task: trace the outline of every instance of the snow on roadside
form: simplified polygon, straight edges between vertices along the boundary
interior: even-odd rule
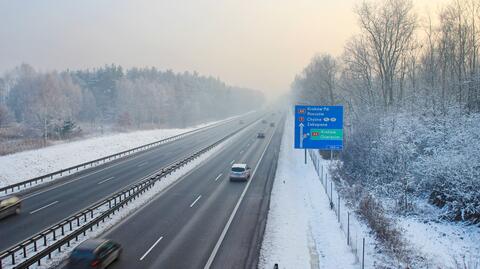
[[[271,195],[270,208],[260,255],[259,268],[271,269],[277,262],[280,268],[359,268],[354,255],[346,244],[346,239],[339,227],[334,212],[330,210],[329,201],[318,178],[311,161],[306,166],[303,162],[303,151],[293,149],[293,118],[287,118],[284,131],[276,176]]]
[[[6,186],[32,178],[50,173],[96,159],[150,143],[183,133],[196,129],[222,122],[220,121],[215,121],[189,128],[181,129],[160,129],[114,134],[66,143],[56,145],[36,150],[26,151],[0,157],[0,187]],[[222,121],[231,119],[229,118]]]
[[[424,221],[409,217],[401,217],[396,220],[400,227],[404,230],[404,234],[411,244],[427,258],[430,264],[429,268],[464,268],[464,266],[457,266],[456,262],[461,265],[466,264],[468,268],[480,268],[480,229],[474,225],[465,225],[457,223]]]

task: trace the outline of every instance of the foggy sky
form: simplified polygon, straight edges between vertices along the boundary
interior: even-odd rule
[[[201,74],[215,76],[232,85],[259,89],[271,94],[288,90],[295,75],[301,71],[313,55],[320,52],[328,52],[339,56],[346,40],[358,31],[353,10],[357,0],[189,0],[83,0],[79,1],[55,0],[0,0],[0,73],[24,62],[42,71],[99,67],[105,64],[115,63],[127,68],[150,66],[177,71],[196,70]],[[416,0],[415,5],[424,11],[427,4],[436,8],[444,0]]]

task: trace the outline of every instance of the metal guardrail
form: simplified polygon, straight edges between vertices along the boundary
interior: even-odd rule
[[[121,152],[97,159],[47,174],[27,180],[10,185],[0,188],[0,194],[2,193],[6,194],[13,193],[20,191],[32,186],[43,183],[46,180],[53,180],[53,176],[57,176],[61,177],[65,174],[71,175],[73,171],[75,173],[85,169],[100,165],[105,163],[132,155],[132,154],[142,152],[147,150],[172,141],[177,140],[191,134],[231,122],[237,118],[226,121],[208,126],[207,126],[194,130],[183,133],[141,146],[127,150]]]
[[[244,129],[254,124],[258,119],[244,126],[243,126],[210,145],[179,161],[175,162],[160,170],[160,172],[128,186],[105,199],[76,214],[61,221],[47,229],[12,247],[0,254],[0,269],[5,268],[2,266],[14,266],[14,268],[28,268],[36,263],[41,266],[41,260],[46,257],[51,258],[52,253],[56,251],[61,251],[63,246],[69,247],[73,239],[78,241],[80,235],[85,235],[88,230],[92,231],[94,226],[98,226],[109,217],[117,212],[130,202],[134,200],[152,187],[164,177],[172,173],[237,133],[238,130]],[[37,253],[27,258],[28,252],[32,251]],[[6,259],[10,259],[10,263],[4,264]],[[49,240],[55,243],[48,245]],[[98,210],[104,207],[104,210]]]

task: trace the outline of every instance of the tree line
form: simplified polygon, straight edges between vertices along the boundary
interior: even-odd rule
[[[230,86],[217,78],[202,76],[195,72],[176,73],[170,70],[162,71],[155,68],[132,68],[125,71],[121,66],[109,65],[91,70],[39,72],[29,65],[23,64],[0,77],[0,127],[19,126],[30,136],[40,136],[46,139],[60,139],[79,132],[79,126],[88,125],[100,128],[117,127],[132,129],[151,128],[181,128],[208,121],[217,120],[258,108],[263,104],[264,98],[260,91]]]
[[[416,13],[412,2],[408,0],[367,0],[356,5],[355,10],[360,33],[347,40],[342,54],[337,57],[327,53],[316,55],[292,83],[292,96],[296,103],[322,105],[345,105],[345,147],[339,156],[343,163],[335,171],[355,202],[368,193],[381,198],[392,212],[415,212],[415,204],[426,201],[443,209],[440,216],[453,220],[466,220],[480,222],[480,193],[476,187],[480,185],[480,173],[477,166],[480,161],[480,51],[480,2],[476,0],[454,0],[444,5],[435,17],[421,17]]]

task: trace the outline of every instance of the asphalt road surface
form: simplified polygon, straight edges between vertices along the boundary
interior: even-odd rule
[[[135,155],[131,157],[102,165],[58,180],[51,184],[48,184],[22,194],[23,201],[21,214],[0,220],[0,250],[4,250],[51,226],[61,220],[101,200],[115,192],[151,174],[172,162],[189,155],[195,151],[212,143],[236,129],[244,126],[258,119],[260,113],[254,113],[243,117],[244,125],[239,124],[239,120],[235,120],[226,124],[204,130],[177,140],[164,144],[156,148]]]
[[[118,269],[143,268],[252,268],[256,267],[268,209],[268,204],[277,161],[283,127],[283,119],[269,115],[268,120],[278,123],[272,128],[269,124],[259,123],[241,133],[220,151],[166,189],[137,211],[105,233],[102,237],[112,239],[120,243],[124,247],[122,257],[110,267]],[[246,163],[253,169],[253,174],[249,182],[230,182],[228,176],[232,163]],[[256,137],[257,132],[264,130],[267,136],[263,139]]]

